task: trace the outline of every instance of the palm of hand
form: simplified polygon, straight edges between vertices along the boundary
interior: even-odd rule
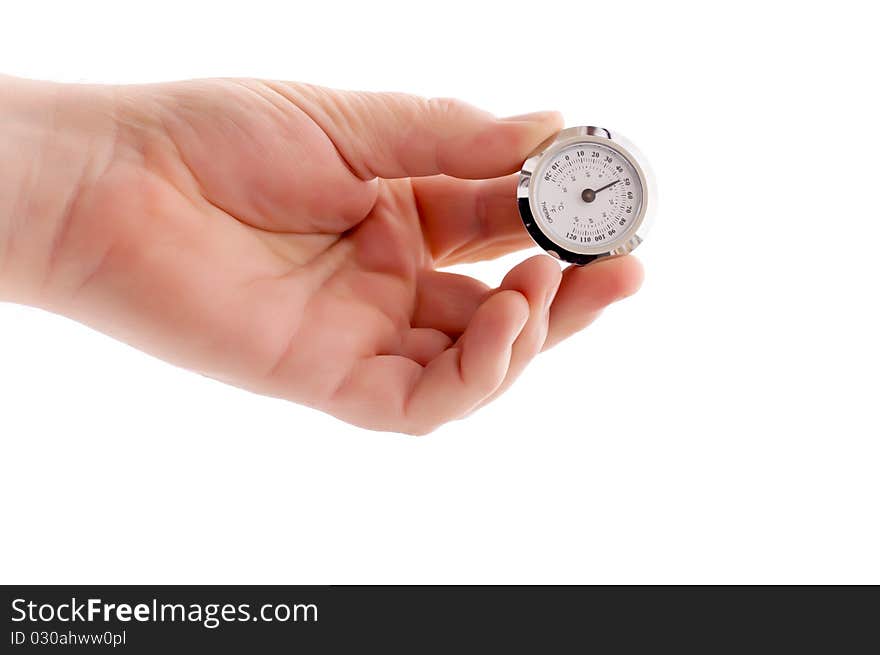
[[[496,291],[471,278],[435,271],[435,267],[497,256],[530,245],[517,219],[511,173],[533,147],[559,127],[556,115],[500,121],[460,103],[427,101],[406,96],[341,93],[300,85],[228,81],[210,81],[136,89],[121,99],[114,147],[97,182],[79,196],[67,219],[63,248],[77,251],[81,274],[60,305],[65,312],[161,357],[231,383],[317,407],[350,422],[372,428],[421,433],[467,413],[504,389],[538,351],[587,325],[607,303],[636,290],[641,274],[635,261],[627,257],[563,273],[547,256],[535,257],[514,268]]]

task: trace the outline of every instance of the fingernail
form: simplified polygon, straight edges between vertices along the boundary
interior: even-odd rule
[[[540,112],[535,112],[511,116],[499,119],[506,122],[547,122],[553,118],[557,113],[553,111],[538,111]]]

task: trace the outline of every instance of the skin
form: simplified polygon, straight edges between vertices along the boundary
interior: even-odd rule
[[[448,265],[494,258],[533,245],[521,225],[515,202],[516,171],[531,150],[562,127],[561,115],[552,111],[501,119],[459,101],[395,94],[340,91],[302,84],[256,80],[210,80],[143,86],[62,85],[0,77],[0,164],[0,299],[33,305],[73,318],[168,361],[252,391],[303,403],[365,428],[423,434],[473,411],[506,389],[536,354],[583,329],[609,304],[635,292],[643,279],[640,264],[628,256],[563,270],[549,256],[533,256],[512,269],[495,290],[472,278],[436,270]]]

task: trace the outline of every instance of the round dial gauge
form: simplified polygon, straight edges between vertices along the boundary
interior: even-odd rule
[[[527,160],[521,173],[518,193],[520,210],[525,226],[537,243],[551,254],[565,260],[583,265],[598,258],[630,252],[641,240],[648,199],[647,180],[643,166],[638,163],[633,154],[605,129],[583,127],[564,130],[549,144],[543,146]]]

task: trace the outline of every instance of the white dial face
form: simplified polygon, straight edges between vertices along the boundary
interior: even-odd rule
[[[643,192],[638,173],[628,159],[615,149],[599,143],[581,142],[564,148],[542,162],[533,179],[532,190],[532,207],[535,218],[549,238],[570,251],[586,253],[608,251],[627,238],[635,225],[643,200]]]

